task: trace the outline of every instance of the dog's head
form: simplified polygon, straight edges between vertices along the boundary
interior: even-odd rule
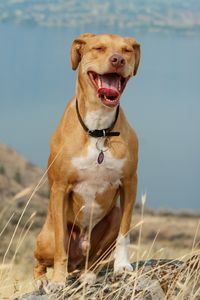
[[[84,84],[89,85],[89,87],[93,89],[98,99],[105,105],[110,107],[114,107],[119,104],[120,97],[128,81],[131,77],[136,75],[140,59],[140,45],[132,38],[126,38],[116,35],[104,34],[100,35],[88,34],[90,33],[82,35],[78,38],[74,40],[71,49],[71,61],[72,69],[76,70],[80,62],[78,81],[82,80]]]

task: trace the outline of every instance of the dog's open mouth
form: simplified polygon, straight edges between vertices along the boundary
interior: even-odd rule
[[[120,75],[121,74],[115,73],[98,74],[92,71],[89,71],[88,74],[90,79],[97,91],[98,96],[101,100],[104,105],[111,107],[118,105],[120,98],[121,95],[125,87],[127,82],[130,77],[125,78]]]

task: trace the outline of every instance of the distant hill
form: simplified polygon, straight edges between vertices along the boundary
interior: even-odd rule
[[[0,195],[1,199],[7,197],[14,197],[19,192],[23,189],[32,186],[37,183],[37,182],[42,176],[45,171],[29,162],[18,153],[14,150],[3,144],[0,144]],[[39,195],[43,197],[44,196],[39,190]],[[42,190],[44,191],[44,187]]]
[[[43,175],[45,171],[28,161],[21,155],[6,145],[0,143],[0,193],[1,205],[5,201],[15,199],[20,199],[24,197],[19,195],[23,190],[25,195],[26,194],[30,193],[39,182]],[[41,186],[37,192],[35,197],[39,197],[43,201],[47,200],[49,194],[48,190],[47,177],[45,177]]]
[[[46,176],[43,180],[41,186],[38,191],[31,196],[34,189],[37,185],[42,177],[45,171],[29,162],[21,155],[14,150],[4,144],[0,144],[0,233],[4,230],[1,239],[0,256],[3,256],[18,222],[19,219],[27,203],[31,197],[30,203],[24,213],[22,219],[19,224],[15,237],[8,255],[9,259],[14,254],[16,247],[18,238],[21,233],[28,228],[31,222],[33,221],[31,228],[31,232],[35,235],[41,227],[45,217],[47,209],[47,205],[49,197],[49,190]],[[10,222],[7,225],[7,221],[11,218]],[[28,219],[32,216],[31,220]]]

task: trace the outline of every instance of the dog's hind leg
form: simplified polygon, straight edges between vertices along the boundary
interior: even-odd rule
[[[37,261],[34,267],[34,278],[36,279],[42,277],[46,274],[47,270],[47,268],[42,262],[38,261]]]
[[[36,261],[34,268],[34,277],[36,285],[39,289],[46,285],[48,283],[46,275],[47,269],[49,267],[53,267],[54,261],[54,251],[55,245],[53,229],[51,221],[49,215],[48,215],[45,223],[40,233],[37,238],[36,247],[34,254]]]
[[[34,268],[34,272],[35,284],[38,289],[41,289],[48,284],[48,281],[46,276],[47,268],[42,262],[38,261],[37,261]]]

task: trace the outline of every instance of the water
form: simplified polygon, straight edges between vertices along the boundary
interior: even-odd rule
[[[199,83],[200,57],[200,41],[199,37],[183,36],[175,33],[168,35],[160,33],[135,33],[131,30],[123,29],[117,30],[113,29],[112,32],[130,36],[134,35],[142,46],[142,59],[138,75],[130,81],[124,93],[121,104],[125,111],[129,121],[135,129],[139,137],[140,146],[139,157],[139,178],[138,201],[142,192],[147,192],[147,205],[153,207],[184,208],[199,209],[200,147],[200,136],[199,132],[200,118]],[[21,152],[26,158],[45,168],[49,152],[49,143],[51,135],[59,120],[69,99],[73,96],[74,92],[76,73],[71,70],[69,56],[71,41],[82,32],[90,32],[92,28],[83,27],[79,29],[55,28],[44,28],[30,25],[22,26],[6,23],[0,23],[0,142],[6,143]],[[92,31],[102,32],[106,29],[97,27]]]

